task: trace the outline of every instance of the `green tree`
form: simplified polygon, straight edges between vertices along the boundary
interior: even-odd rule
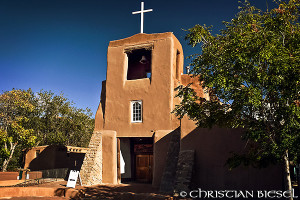
[[[30,93],[22,90],[12,90],[4,93],[0,95],[0,149],[1,147],[0,153],[1,157],[2,171],[6,171],[9,163],[12,159],[17,146],[24,147],[29,147],[34,145],[36,137],[33,134],[33,129],[28,128],[26,127],[28,120],[28,115],[34,110],[34,106],[30,102]]]
[[[57,95],[50,91],[40,91],[34,95],[32,92],[32,102],[35,107],[34,115],[31,116],[30,121],[31,126],[35,131],[37,138],[37,145],[44,145],[57,144],[77,146],[82,146],[87,147],[89,143],[90,138],[94,128],[94,120],[90,109],[79,109],[73,106],[73,103],[63,96],[63,94]]]
[[[287,2],[279,0],[277,8],[264,12],[252,6],[246,1],[235,18],[228,22],[224,22],[225,29],[216,35],[212,35],[210,27],[197,25],[189,29],[185,39],[194,47],[198,47],[201,54],[193,55],[191,63],[193,67],[192,73],[199,78],[203,88],[207,89],[211,95],[209,102],[203,98],[199,98],[191,88],[182,86],[178,87],[178,95],[182,100],[181,104],[176,107],[174,111],[177,116],[182,117],[186,114],[201,127],[211,127],[215,125],[234,128],[240,127],[244,129],[243,139],[247,140],[247,151],[243,154],[235,154],[228,161],[229,167],[235,167],[241,164],[263,167],[270,163],[284,162],[285,166],[285,176],[287,189],[291,189],[291,182],[289,173],[289,160],[299,164],[300,138],[300,110],[299,105],[300,51],[299,0],[291,0]]]
[[[90,109],[79,109],[74,106],[73,103],[63,96],[63,94],[57,95],[50,91],[42,91],[35,93],[30,89],[26,91],[22,90],[14,90],[5,92],[0,95],[0,153],[1,157],[0,162],[2,166],[2,170],[6,171],[7,167],[15,168],[19,163],[18,162],[22,149],[34,146],[56,144],[76,146],[87,147],[94,129],[94,120]],[[13,166],[8,166],[11,160],[13,160]]]

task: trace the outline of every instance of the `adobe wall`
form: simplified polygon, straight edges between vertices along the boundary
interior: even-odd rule
[[[19,177],[19,172],[0,172],[0,181],[7,180],[17,180],[18,175]]]
[[[98,108],[96,112],[95,119],[95,129],[93,129],[98,131],[103,129],[104,127],[105,106],[106,96],[106,81],[102,81],[102,86],[100,98],[100,102]]]
[[[84,157],[85,153],[87,150],[87,148],[77,147],[58,145],[51,145],[49,146],[42,146],[34,147],[28,150],[25,155],[25,162],[24,169],[28,168],[32,171],[41,170],[53,169],[64,168],[74,169],[79,170],[82,164]],[[36,151],[40,151],[38,157]]]
[[[27,152],[26,157],[25,164],[24,168],[28,168],[33,171],[40,170],[51,169],[58,168],[60,167],[56,167],[56,158],[57,154],[56,153],[57,149],[56,146],[45,146],[47,147],[43,147],[33,148]],[[40,150],[39,156],[36,156],[36,150]]]
[[[249,167],[241,166],[230,171],[226,165],[225,167],[226,160],[231,156],[230,152],[241,152],[245,146],[245,142],[241,140],[242,129],[232,129],[216,128],[208,129],[195,127],[194,122],[185,118],[182,120],[181,135],[181,150],[195,150],[195,170],[193,177],[194,188],[209,189],[217,190],[220,189],[263,190],[263,189],[270,190],[277,190],[283,189],[283,171],[281,166],[269,166],[268,168],[260,169],[256,169]]]
[[[105,130],[106,131],[101,131],[102,135],[102,160],[103,158],[102,165],[102,182],[104,183],[108,183],[117,184],[117,142],[116,133],[115,131],[111,131]]]
[[[204,98],[208,100],[210,100],[209,94],[208,91],[204,91],[202,87],[199,82],[199,76],[193,77],[193,75],[186,74],[182,74],[181,77],[181,84],[185,86],[186,86],[191,83],[190,88],[194,89],[194,90],[197,94],[198,97],[200,97]],[[178,105],[180,102],[179,100]]]
[[[42,152],[47,146],[38,146],[40,147],[35,147],[30,149],[26,151],[25,158],[25,160],[24,169],[28,168],[31,161],[36,158],[36,151],[39,150],[41,154]]]
[[[178,120],[170,113],[174,107],[174,90],[175,84],[173,78],[176,77],[176,73],[182,73],[182,65],[176,72],[176,59],[177,51],[181,52],[178,57],[179,62],[181,66],[183,62],[183,53],[181,45],[172,33],[161,33],[159,34],[138,34],[128,38],[110,42],[107,55],[107,71],[105,107],[104,116],[104,130],[115,130],[117,133],[117,137],[152,137],[153,134],[152,130],[166,130],[175,129],[179,124]],[[145,45],[152,46],[152,74],[151,79],[147,78],[132,80],[127,80],[127,75],[128,59],[125,50],[129,48],[134,48],[139,45],[141,46]],[[143,123],[131,123],[131,119],[130,102],[133,100],[142,100],[143,104]],[[96,122],[95,130],[101,130],[101,122]],[[99,110],[97,118],[102,115]],[[104,107],[99,106],[99,109]]]
[[[154,139],[153,156],[153,176],[152,185],[155,187],[159,187],[160,185],[164,170],[166,166],[166,159],[168,151],[170,141],[172,136],[173,135],[169,134],[173,132],[173,130],[157,130],[154,135]]]
[[[180,131],[180,127],[179,127],[167,135],[171,138],[170,139],[168,147],[167,154],[164,159],[165,165],[162,175],[160,183],[160,191],[163,192],[172,193],[174,190],[174,186],[173,188],[176,178],[176,173],[180,148],[180,138],[181,136]]]
[[[18,175],[19,177],[19,172],[0,172],[0,181],[9,180],[17,180]],[[36,171],[34,172],[27,172],[28,176],[29,174],[29,179],[33,179],[42,178],[42,172]],[[25,180],[26,176],[25,178],[25,172],[23,172],[22,176],[22,180]]]

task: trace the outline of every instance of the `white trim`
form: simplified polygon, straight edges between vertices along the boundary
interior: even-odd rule
[[[131,101],[130,104],[131,110],[130,108],[131,116],[131,123],[142,123],[143,119],[143,108],[142,104],[143,105],[141,100],[133,100],[135,101]],[[139,105],[139,108],[135,108],[135,110],[134,110],[134,105]],[[134,111],[137,112],[135,114]],[[135,116],[133,115],[136,114]]]

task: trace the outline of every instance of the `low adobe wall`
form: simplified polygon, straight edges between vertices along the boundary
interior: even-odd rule
[[[2,187],[4,188],[0,188],[0,198],[5,197],[52,197],[56,196],[69,198],[73,198],[78,197],[79,193],[79,191],[75,189],[69,188],[56,188],[36,187]]]
[[[7,180],[17,180],[17,176],[19,176],[19,173],[17,172],[0,172],[0,181]]]
[[[17,180],[18,175],[19,177],[19,172],[0,172],[0,181],[9,180]],[[42,172],[38,171],[33,171],[35,172],[28,172],[29,176],[29,179],[33,179],[42,178]],[[25,178],[25,173],[23,172],[22,180],[26,179]]]

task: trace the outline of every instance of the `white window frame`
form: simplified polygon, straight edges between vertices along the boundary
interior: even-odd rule
[[[130,105],[131,104],[130,108],[131,106],[131,123],[142,123],[143,119],[143,108],[142,104],[143,105],[141,100],[133,100],[135,101],[131,101]],[[138,119],[138,120],[134,118],[134,114],[138,114],[138,113],[134,111],[139,111],[137,110],[138,109],[134,110],[134,106],[137,102],[140,106],[140,119]]]

